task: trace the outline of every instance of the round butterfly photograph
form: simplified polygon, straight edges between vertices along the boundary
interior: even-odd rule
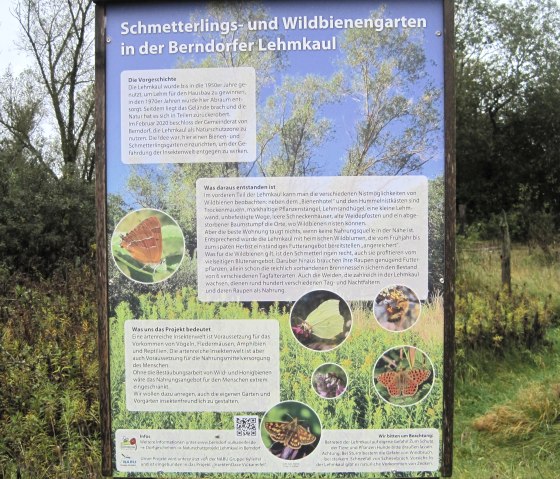
[[[123,275],[134,281],[147,284],[157,283],[167,279],[178,269],[184,256],[185,248],[184,236],[178,224],[168,215],[161,211],[153,209],[140,209],[130,213],[123,217],[116,227],[111,240],[111,250],[116,265]]]
[[[385,351],[376,362],[373,374],[374,385],[377,393],[384,401],[397,406],[412,406],[424,399],[431,392],[434,378],[434,367],[429,357],[421,350],[412,346],[400,346]]]
[[[321,434],[321,422],[315,411],[305,404],[297,401],[284,401],[272,407],[263,417],[261,423],[261,438],[264,445],[269,452],[280,459],[287,460],[295,460],[302,459],[312,453],[319,443]]]
[[[291,329],[294,336],[304,347],[317,351],[329,351],[337,347],[345,341],[350,332],[352,324],[352,317],[350,307],[340,296],[330,291],[322,290],[316,290],[306,294],[296,301],[291,310],[290,317]]]

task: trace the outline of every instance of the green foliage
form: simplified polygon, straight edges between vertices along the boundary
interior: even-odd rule
[[[114,261],[110,260],[108,266],[110,287],[109,307],[112,312],[120,302],[124,301],[128,304],[134,313],[132,317],[138,317],[141,315],[140,302],[139,298],[144,294],[152,294],[156,292],[173,294],[183,288],[195,288],[197,283],[197,269],[196,258],[191,258],[186,252],[180,267],[174,274],[164,281],[153,284],[148,284],[134,283],[129,280],[118,270]]]
[[[458,254],[459,264],[456,288],[456,337],[458,348],[458,370],[464,372],[464,367],[484,349],[502,354],[509,349],[533,349],[546,343],[546,336],[549,329],[556,324],[560,311],[560,272],[556,263],[551,263],[550,258],[545,262],[542,255],[528,252],[527,249],[517,247],[512,249],[512,277],[513,287],[511,295],[501,289],[500,264],[499,248],[489,243],[463,241],[459,242]]]
[[[459,344],[465,349],[476,350],[480,348],[488,348],[499,350],[505,347],[520,346],[531,347],[536,344],[544,341],[546,329],[550,325],[551,313],[539,301],[529,297],[518,290],[514,290],[511,295],[504,291],[500,291],[493,295],[474,293],[467,293],[457,298],[456,306],[457,310],[456,338]]]
[[[0,301],[0,321],[2,328],[0,339],[0,438],[0,476],[28,478],[94,478],[100,475],[100,458],[97,350],[94,275],[90,267],[67,270],[66,277],[56,275],[50,280],[32,284],[21,282],[7,286]]]
[[[274,75],[284,68],[285,52],[269,50],[264,52],[251,49],[247,51],[237,51],[223,52],[209,55],[201,61],[199,66],[204,68],[223,67],[238,67],[249,66],[254,68],[256,73],[256,92],[258,97],[261,90],[266,86],[274,82]],[[212,3],[208,5],[208,10],[206,17],[209,21],[224,22],[235,22],[239,25],[245,25],[249,22],[266,21],[270,19],[269,12],[261,5],[254,3],[235,3]],[[230,42],[237,40],[248,44],[252,42],[256,44],[260,40],[265,44],[269,41],[273,41],[275,37],[273,32],[260,29],[245,29],[233,30],[226,34],[219,32],[212,32],[194,33],[201,40],[207,42],[211,39],[221,42]],[[178,67],[194,67],[192,60],[179,63]],[[198,17],[192,19],[196,21]]]
[[[560,223],[560,191],[557,179],[560,172],[558,135],[560,95],[559,54],[560,7],[554,0],[497,2],[490,0],[461,0],[456,3],[457,87],[457,203],[468,205],[469,221],[484,220],[502,210],[523,212],[519,218],[520,233],[527,239],[530,225],[535,214],[548,213],[555,217],[549,225],[557,228]]]
[[[560,447],[560,425],[558,418],[560,396],[558,389],[558,365],[560,361],[560,338],[558,329],[553,329],[548,334],[549,345],[528,351],[522,348],[511,348],[498,357],[494,352],[482,350],[472,357],[465,374],[457,377],[455,395],[454,479],[475,479],[491,477],[497,479],[557,479],[560,463],[560,457],[556,452]]]
[[[513,351],[522,352],[539,349],[547,345],[550,331],[557,327],[560,314],[560,272],[557,261],[551,261],[550,257],[535,253],[525,247],[516,246],[512,250],[512,291],[511,295],[501,289],[500,264],[499,248],[489,243],[466,241],[459,241],[458,254],[458,271],[456,287],[456,311],[455,322],[457,353],[456,364],[459,377],[469,376],[483,370],[484,366],[478,363],[484,355],[491,355],[493,361],[506,356]]]
[[[443,289],[443,285],[440,279],[444,278],[445,256],[444,252],[445,236],[444,228],[445,214],[445,185],[443,175],[437,178],[429,180],[428,187],[428,251],[430,268],[428,280],[428,288],[431,294],[441,293]]]
[[[440,92],[431,84],[432,79],[426,78],[424,46],[421,38],[415,36],[406,29],[386,29],[380,32],[369,29],[348,29],[344,33],[340,48],[344,56],[342,63],[344,77],[347,81],[344,87],[349,97],[357,101],[360,116],[351,133],[352,141],[347,150],[343,171],[343,175],[392,174],[409,174],[420,169],[433,155],[434,147],[432,134],[438,127],[440,120],[436,108]],[[371,18],[379,18],[384,14],[382,9],[371,14]]]
[[[341,76],[335,75],[332,80],[328,81],[314,75],[308,75],[301,79],[287,77],[268,99],[259,113],[259,131],[257,137],[258,150],[257,161],[260,171],[265,176],[307,176],[316,174],[319,169],[317,162],[317,152],[331,136],[333,124],[331,120],[320,115],[325,106],[336,101],[340,94]]]
[[[29,274],[47,275],[69,262],[74,262],[88,258],[91,254],[91,249],[95,236],[95,211],[93,186],[74,179],[58,179],[42,166],[31,163],[16,154],[12,145],[5,143],[0,146],[0,258],[5,267],[11,272],[23,272]]]

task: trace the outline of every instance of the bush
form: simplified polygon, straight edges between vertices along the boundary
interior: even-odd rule
[[[494,294],[474,293],[470,292],[456,298],[456,339],[460,348],[473,350],[483,348],[498,350],[512,346],[523,346],[529,348],[544,341],[546,329],[551,323],[552,314],[548,307],[536,299],[531,298],[517,288],[510,295],[505,291],[500,291]]]
[[[100,437],[98,393],[98,373],[95,298],[95,274],[91,267],[84,266],[79,268],[66,268],[65,275],[57,274],[47,281],[31,282],[20,279],[4,285],[3,295],[0,299],[0,322],[2,329],[0,340],[0,449],[0,477],[43,478],[85,478],[100,477]]]
[[[0,257],[3,262],[0,266],[12,272],[21,272],[38,276],[48,276],[61,266],[69,262],[78,262],[89,255],[95,236],[95,217],[94,186],[77,179],[54,178],[43,169],[29,164],[18,164],[15,160],[7,163],[0,154]]]

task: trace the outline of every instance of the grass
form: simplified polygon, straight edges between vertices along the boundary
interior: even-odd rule
[[[529,350],[522,347],[497,351],[478,351],[459,365],[455,391],[454,446],[454,479],[556,479],[560,475],[560,378],[558,369],[560,364],[560,330],[557,326],[547,332],[547,343]],[[527,295],[550,306],[558,319],[560,312],[560,270],[557,263],[521,246],[512,251],[512,280],[514,288],[522,289]],[[462,287],[457,289],[458,295],[476,291],[480,295],[500,288],[500,250],[487,245],[463,246],[459,252],[458,282]]]
[[[557,479],[560,468],[560,392],[558,372],[560,361],[560,330],[555,330],[550,333],[551,345],[537,352],[519,351],[507,353],[504,357],[496,360],[487,354],[481,356],[476,368],[466,374],[466,378],[457,380],[456,387],[456,400],[454,446],[454,479]]]
[[[512,249],[511,267],[512,271],[512,286],[522,288],[529,295],[549,304],[554,309],[560,312],[560,269],[558,259],[559,252],[555,252],[555,257],[548,257],[538,250],[531,249],[523,245],[515,245]],[[500,289],[501,282],[500,247],[489,243],[481,243],[459,242],[458,249],[458,280],[471,291],[486,291]],[[458,288],[458,294],[463,293]]]

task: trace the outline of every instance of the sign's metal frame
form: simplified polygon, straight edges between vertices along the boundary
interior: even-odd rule
[[[106,34],[106,5],[111,4],[134,3],[126,0],[94,0],[96,4],[95,15],[95,71],[96,150],[97,266],[98,332],[100,375],[100,399],[102,458],[102,473],[107,476],[111,476],[113,472],[113,447],[111,433],[108,302],[107,211],[106,125],[106,45],[109,40]],[[455,195],[455,98],[454,65],[454,10],[452,0],[441,0],[443,4],[444,18],[444,117],[445,153],[445,243],[444,322],[444,356],[443,387],[444,391],[443,426],[442,477],[450,477],[452,470],[453,407],[454,403],[454,323],[455,309],[454,305],[455,287],[455,218],[456,214]]]

